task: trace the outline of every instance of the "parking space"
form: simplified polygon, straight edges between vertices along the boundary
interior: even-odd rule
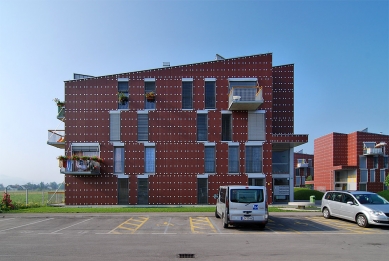
[[[222,226],[222,222],[208,213],[204,214],[183,213],[158,215],[154,213],[148,214],[135,215],[85,216],[70,215],[42,217],[27,217],[23,216],[7,217],[0,219],[0,234],[11,234],[15,233],[34,234],[106,234],[112,235],[127,234],[218,234],[240,234],[244,233],[257,234],[269,233],[278,234],[334,234],[338,233],[347,234],[389,234],[389,228],[385,227],[377,227],[361,228],[355,223],[338,219],[325,219],[319,216],[279,216],[275,215],[271,216],[265,230],[259,230],[254,227],[231,227],[225,230]]]

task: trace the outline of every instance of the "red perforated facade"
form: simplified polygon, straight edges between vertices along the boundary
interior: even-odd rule
[[[65,153],[69,158],[78,149],[82,155],[92,155],[97,147],[99,157],[103,159],[98,173],[81,171],[68,168],[60,171],[65,174],[65,203],[69,205],[157,204],[214,204],[218,186],[227,184],[264,185],[268,188],[268,202],[293,200],[293,185],[288,181],[294,175],[293,158],[293,148],[308,141],[307,135],[294,135],[294,65],[272,66],[272,53],[192,64],[66,81],[65,86]],[[124,83],[128,102],[118,106],[119,83]],[[154,84],[155,99],[151,104],[145,98],[147,83]],[[184,82],[190,82],[191,99],[187,96]],[[206,147],[214,150],[214,157],[206,156]],[[201,114],[205,114],[206,124],[199,124]],[[206,88],[208,81],[214,85],[214,92]],[[206,139],[199,137],[199,133],[205,129]],[[209,109],[208,98],[214,99],[214,104]],[[224,135],[230,132],[231,137],[226,139]],[[141,135],[146,135],[148,139],[140,139]],[[238,165],[236,170],[232,171],[234,164]],[[189,108],[185,107],[190,99]],[[276,163],[272,157],[277,157]]]

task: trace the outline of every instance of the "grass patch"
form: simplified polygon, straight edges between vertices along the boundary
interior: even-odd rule
[[[145,208],[137,207],[52,207],[46,206],[48,207],[30,208],[13,210],[7,213],[61,213],[140,213],[155,212],[159,213],[172,212],[215,212],[215,206],[199,207],[143,207]],[[269,212],[286,212],[291,210],[285,210],[281,208],[273,207],[269,207]]]
[[[386,190],[376,193],[383,197],[387,200],[389,201],[389,190]]]
[[[315,190],[313,190],[305,188],[294,188],[294,199],[297,200],[310,200],[310,196],[315,196],[316,201],[317,200],[321,200],[324,194],[323,192]]]

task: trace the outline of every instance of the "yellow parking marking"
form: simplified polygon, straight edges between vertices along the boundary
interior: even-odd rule
[[[208,217],[190,217],[190,225],[192,233],[198,234],[211,233],[217,233],[216,229],[215,228],[211,222]]]
[[[315,222],[325,225],[333,227],[340,229],[349,231],[360,234],[375,234],[374,230],[370,232],[368,228],[363,228],[359,227],[356,223],[349,223],[348,221],[338,220],[334,218],[335,219],[325,219],[322,217],[311,217],[313,218],[309,218]]]
[[[107,233],[110,234],[116,234],[135,233],[143,224],[149,220],[149,217],[131,217],[131,218],[122,223],[118,226],[109,232]]]

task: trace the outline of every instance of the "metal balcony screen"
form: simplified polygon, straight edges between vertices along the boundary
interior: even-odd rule
[[[262,147],[260,146],[246,146],[246,158],[245,156],[246,162],[245,164],[246,168],[246,173],[261,173],[262,171]]]
[[[211,146],[206,146],[204,151],[205,155],[204,154],[205,163],[204,163],[205,168],[204,172],[207,173],[215,173],[215,147]]]
[[[200,141],[207,141],[207,136],[208,132],[207,127],[207,114],[198,114],[197,117],[197,140]]]
[[[138,140],[141,141],[148,141],[148,114],[138,114]]]
[[[118,113],[111,113],[110,116],[110,140],[113,141],[120,141],[120,114]]]
[[[239,173],[239,160],[238,155],[239,151],[239,147],[235,146],[230,146],[228,152],[228,172],[231,173]]]
[[[253,141],[265,140],[265,114],[261,113],[248,113],[248,140]]]
[[[124,173],[124,147],[115,147],[114,150],[114,173]]]

